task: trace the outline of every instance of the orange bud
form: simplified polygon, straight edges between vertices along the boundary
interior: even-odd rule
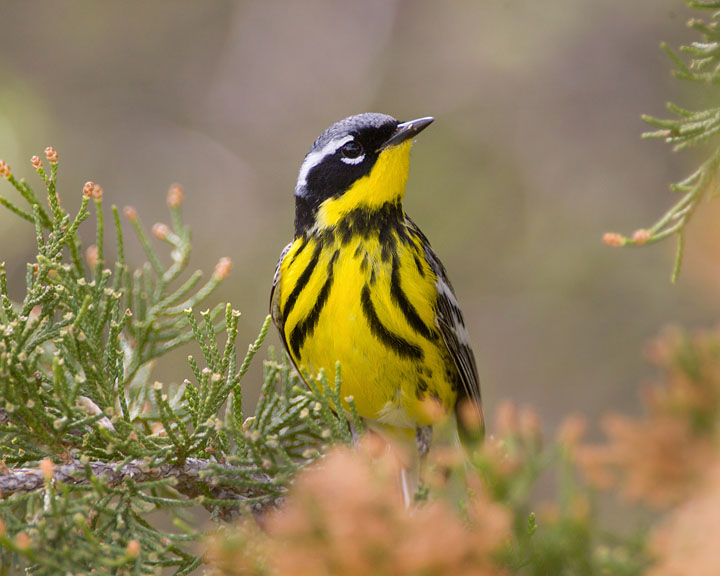
[[[651,237],[651,235],[649,231],[645,229],[638,229],[633,233],[632,240],[635,244],[643,245],[649,241]]]
[[[518,420],[517,408],[515,404],[508,400],[504,400],[497,406],[495,414],[496,423],[496,427],[500,436],[512,435],[516,435],[519,427]]]
[[[99,256],[99,251],[97,246],[93,244],[89,246],[86,250],[85,255],[86,261],[89,267],[93,269],[96,267]]]
[[[619,247],[625,245],[626,241],[625,237],[617,233],[612,233],[611,232],[603,234],[603,241],[606,245],[614,247]]]
[[[46,481],[48,481],[52,479],[54,475],[54,464],[50,458],[46,457],[39,463],[39,468],[43,475]]]
[[[15,543],[17,547],[21,550],[25,550],[29,549],[31,544],[31,540],[28,534],[24,532],[21,532],[16,535],[15,539]]]
[[[127,543],[126,551],[127,555],[132,558],[136,558],[139,554],[141,550],[141,546],[138,540],[132,540]]]
[[[448,416],[441,401],[436,397],[431,396],[429,397],[425,397],[422,401],[419,409],[427,420],[434,425],[443,421]]]
[[[93,193],[93,191],[95,187],[95,183],[91,181],[89,181],[84,184],[83,189],[83,195],[86,197],[91,197]]]
[[[560,443],[571,448],[577,446],[585,433],[587,426],[587,420],[583,415],[577,414],[572,414],[564,419],[557,433],[557,438]]]
[[[182,204],[184,195],[183,187],[180,184],[176,183],[171,185],[168,191],[167,198],[167,205],[172,208],[178,207]]]
[[[1,160],[0,161],[0,176],[4,176],[4,177],[9,179],[11,176],[11,172],[10,168],[5,161]]]
[[[42,166],[42,162],[40,158],[38,156],[34,155],[35,156],[32,156],[30,160],[31,164],[35,170],[39,170]]]
[[[123,213],[126,218],[132,222],[136,221],[138,216],[137,211],[134,207],[130,206],[127,206],[123,208]]]
[[[222,257],[218,262],[215,267],[214,273],[218,278],[222,280],[228,277],[232,267],[232,263],[231,259],[227,257]]]
[[[164,240],[170,232],[170,228],[166,224],[162,223],[155,223],[152,228],[152,232],[154,236],[155,236],[159,239]]]
[[[99,185],[95,185],[93,188],[91,193],[93,198],[97,200],[101,200],[103,196],[103,190]]]
[[[524,438],[529,439],[539,442],[542,438],[542,430],[540,416],[534,408],[528,407],[520,411],[519,418],[519,426],[521,434]]]
[[[58,160],[58,154],[54,148],[52,147],[47,147],[44,152],[45,152],[45,156],[47,160],[50,164],[57,164]]]
[[[481,431],[484,425],[481,412],[475,404],[475,403],[468,398],[460,400],[457,410],[457,413],[460,421],[468,431],[477,432]]]

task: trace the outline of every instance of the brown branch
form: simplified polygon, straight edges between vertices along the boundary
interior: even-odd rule
[[[229,501],[237,501],[238,505],[219,506],[202,504],[207,508],[214,510],[222,518],[229,521],[250,509],[255,515],[261,515],[270,508],[277,506],[279,497],[271,495],[257,503],[257,497],[263,495],[255,488],[234,485],[230,487],[220,485],[216,475],[211,473],[211,465],[224,467],[229,471],[238,469],[199,458],[189,458],[181,465],[168,463],[153,465],[144,460],[134,460],[122,466],[117,463],[91,462],[86,465],[77,460],[67,464],[55,465],[52,470],[52,481],[72,486],[89,484],[88,466],[93,477],[101,478],[111,486],[120,485],[127,479],[137,482],[174,478],[174,487],[182,494],[192,499],[209,493],[211,498]],[[4,469],[0,475],[0,497],[6,498],[14,494],[31,492],[45,489],[45,474],[41,468]],[[252,483],[257,484],[270,481],[269,477],[255,474]]]

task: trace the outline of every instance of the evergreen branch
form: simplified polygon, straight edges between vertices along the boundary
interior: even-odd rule
[[[30,222],[34,222],[32,215],[25,211],[19,208],[13,203],[2,196],[0,196],[0,205],[4,206],[20,217]]]
[[[697,110],[685,109],[668,102],[668,110],[676,117],[665,119],[644,115],[641,119],[659,129],[642,134],[644,139],[662,139],[672,146],[674,152],[701,145],[708,145],[712,148],[706,160],[688,177],[670,186],[671,190],[683,193],[682,198],[678,201],[649,227],[638,229],[630,237],[615,233],[606,233],[602,240],[610,246],[643,245],[656,243],[672,237],[677,237],[676,255],[671,280],[675,283],[679,274],[683,256],[685,231],[695,212],[702,202],[718,195],[718,170],[720,166],[720,107]],[[703,84],[715,85],[720,84],[720,32],[717,25],[720,20],[720,12],[714,12],[710,18],[714,21],[707,25],[701,19],[692,19],[687,25],[702,35],[702,41],[680,47],[680,53],[688,57],[689,62],[664,43],[660,45],[675,67],[673,73],[677,78]],[[685,0],[690,7],[699,10],[716,10],[717,1]]]
[[[164,273],[164,269],[157,252],[152,245],[134,209],[130,207],[126,207],[124,211],[127,218],[130,222],[139,240],[148,259],[152,266],[155,273],[160,277],[162,277]]]
[[[39,200],[28,183],[23,180],[19,181],[11,174],[8,179],[11,184],[23,197],[31,207],[35,205],[40,206]],[[40,215],[43,226],[48,229],[52,227],[52,222],[44,208],[40,207]]]
[[[87,486],[92,483],[92,478],[100,479],[109,486],[118,486],[131,479],[135,487],[142,487],[141,484],[161,480],[168,481],[181,493],[193,498],[201,493],[199,485],[203,486],[213,497],[242,504],[252,496],[257,496],[257,488],[263,486],[267,479],[266,475],[259,474],[251,469],[245,469],[200,458],[188,458],[181,464],[157,464],[148,459],[144,460],[137,459],[122,463],[73,461],[69,463],[54,466],[52,470],[52,480],[70,487]],[[0,490],[4,498],[23,493],[33,492],[45,489],[47,471],[39,467],[9,469],[0,475]],[[251,488],[237,484],[230,489],[217,485],[216,473],[234,476],[245,473],[253,482]],[[267,501],[262,505],[271,505],[273,501]]]
[[[259,513],[282,500],[293,476],[335,442],[352,442],[352,428],[359,429],[360,421],[349,424],[341,405],[339,370],[334,387],[326,378],[309,390],[285,360],[266,362],[261,396],[255,418],[243,419],[242,382],[271,325],[268,317],[241,362],[236,356],[239,312],[221,303],[195,317],[196,309],[230,273],[231,261],[221,257],[208,281],[201,286],[199,270],[182,281],[190,252],[190,232],[181,219],[182,190],[173,185],[167,195],[173,227],[154,225],[153,235],[173,248],[172,263],[166,269],[132,208],[124,209],[150,262],[132,271],[125,261],[125,242],[117,208],[112,208],[118,262],[105,269],[106,236],[101,187],[86,182],[79,211],[72,217],[62,206],[56,186],[57,154],[45,152],[51,167],[49,176],[36,156],[32,161],[46,188],[49,212],[42,208],[30,186],[9,176],[9,167],[0,160],[0,172],[31,202],[32,214],[17,214],[34,225],[38,257],[26,266],[25,295],[19,303],[10,301],[4,262],[0,264],[0,510],[0,566],[22,567],[38,574],[72,573],[131,569],[136,573],[152,573],[167,565],[185,574],[203,560],[182,547],[200,534],[188,528],[181,534],[166,533],[146,518],[152,511],[164,509],[178,526],[183,526],[183,509],[204,505],[216,519],[231,519],[248,512]],[[188,363],[195,382],[185,379],[181,385],[153,382],[155,363],[178,345],[193,341],[201,348],[201,365],[191,356]],[[95,203],[95,242],[81,258],[80,227],[89,216],[90,198]],[[25,535],[28,545],[17,546],[16,535]],[[351,401],[344,399],[356,420]]]

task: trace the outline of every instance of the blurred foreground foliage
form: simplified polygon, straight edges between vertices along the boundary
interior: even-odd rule
[[[358,448],[334,448],[325,459],[300,475],[283,507],[271,513],[260,530],[251,520],[220,531],[210,538],[208,555],[214,575],[362,575],[366,574],[419,575],[634,575],[667,576],[686,574],[709,576],[719,574],[720,557],[716,536],[720,533],[720,445],[720,329],[689,335],[677,329],[668,330],[648,347],[648,354],[659,370],[659,380],[643,393],[644,414],[636,418],[610,414],[602,424],[606,439],[589,443],[585,438],[587,424],[583,416],[569,416],[552,438],[544,439],[537,413],[506,402],[497,408],[493,435],[473,451],[470,468],[464,455],[456,448],[438,447],[431,451],[425,486],[414,511],[403,508],[397,482],[398,461],[377,438],[366,437]],[[624,510],[621,527],[608,528],[608,498],[618,498]]]

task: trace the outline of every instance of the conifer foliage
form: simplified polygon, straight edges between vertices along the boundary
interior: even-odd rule
[[[676,257],[672,275],[673,282],[677,280],[682,262],[686,228],[701,203],[705,200],[717,197],[719,188],[717,174],[720,167],[720,107],[704,107],[697,110],[687,109],[668,102],[667,107],[673,118],[659,118],[644,114],[643,120],[657,129],[643,134],[644,139],[661,139],[672,146],[672,150],[677,152],[705,144],[711,149],[705,160],[688,176],[669,187],[679,198],[668,210],[649,227],[636,230],[630,237],[611,232],[604,235],[603,239],[607,245],[616,246],[634,245],[638,246],[655,243],[672,237],[677,237]],[[687,25],[701,35],[701,39],[680,47],[679,54],[665,43],[661,45],[674,66],[673,75],[678,79],[715,88],[720,82],[720,2],[716,0],[685,0],[689,7],[709,15],[709,18],[691,18]]]
[[[125,261],[123,223],[115,205],[110,212],[111,225],[107,227],[102,188],[90,181],[84,186],[79,210],[74,216],[66,212],[57,189],[58,153],[50,147],[45,152],[48,170],[37,156],[30,160],[44,187],[42,200],[28,182],[16,178],[8,165],[0,161],[0,172],[28,206],[1,195],[0,203],[34,227],[37,246],[36,260],[27,264],[24,295],[20,301],[11,300],[4,264],[0,264],[0,541],[0,573],[10,573],[24,566],[35,574],[82,573],[156,573],[162,567],[174,567],[178,573],[189,573],[202,562],[187,544],[201,535],[188,511],[202,505],[217,519],[230,519],[242,512],[259,512],[274,505],[283,494],[290,476],[327,442],[352,440],[347,420],[335,416],[330,404],[339,405],[339,392],[333,386],[305,388],[287,365],[271,360],[265,364],[263,392],[253,418],[244,418],[240,383],[269,328],[269,318],[239,363],[235,353],[239,312],[222,304],[201,312],[196,311],[230,272],[231,260],[222,257],[205,283],[200,271],[185,275],[190,255],[190,233],[182,218],[183,188],[173,185],[167,197],[172,225],[155,224],[151,240],[133,207],[124,208],[124,216],[144,249],[148,262],[133,271]],[[187,377],[182,384],[168,386],[152,380],[155,366],[167,353],[188,342],[195,342],[201,355],[188,357]],[[95,243],[83,251],[78,230],[94,211]],[[110,266],[106,257],[106,229],[110,227],[117,261]],[[158,239],[171,247],[169,267],[153,245]]]

